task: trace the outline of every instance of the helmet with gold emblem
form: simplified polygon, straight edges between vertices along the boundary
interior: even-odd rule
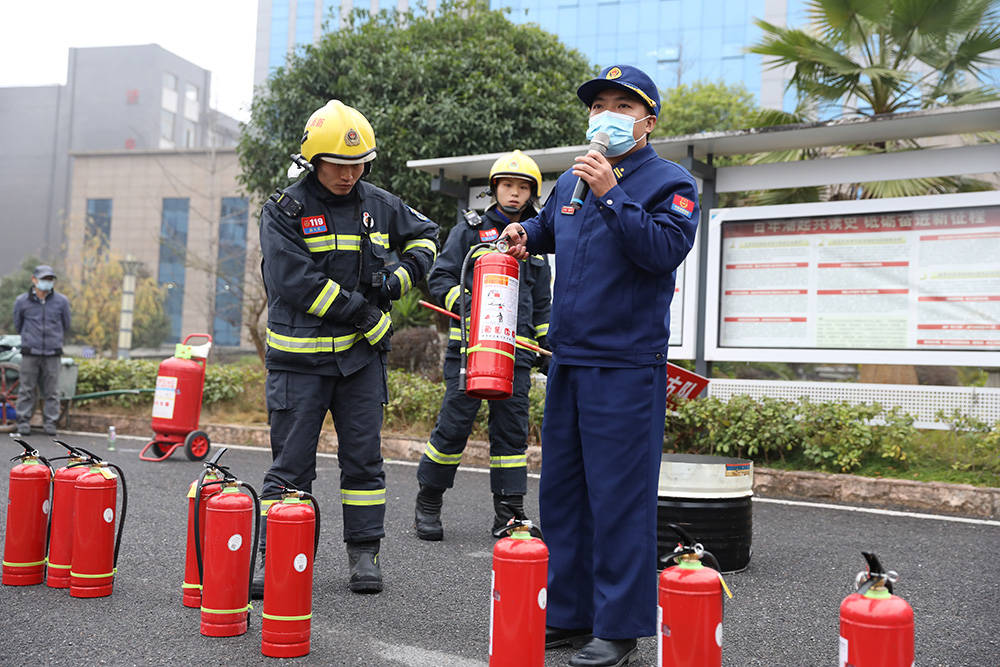
[[[514,150],[513,152],[505,154],[498,158],[492,166],[489,175],[490,191],[496,193],[496,179],[503,177],[517,178],[529,181],[533,184],[533,198],[540,198],[542,180],[540,169],[534,160],[519,150]]]
[[[314,112],[307,122],[301,142],[301,155],[306,161],[311,162],[318,158],[328,162],[339,164],[356,164],[365,163],[367,173],[370,168],[369,163],[376,158],[376,147],[375,134],[369,121],[356,109],[338,100],[330,100],[327,104]]]

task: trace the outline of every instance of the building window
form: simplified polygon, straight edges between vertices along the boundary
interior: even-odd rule
[[[288,43],[289,11],[289,0],[274,0],[271,5],[271,22],[269,40],[269,51],[268,60],[269,70],[272,71],[276,68],[284,66],[289,47]]]
[[[246,240],[248,209],[248,200],[243,197],[222,197],[219,231],[215,309],[213,336],[217,345],[239,346],[242,321],[242,303],[246,255]]]
[[[161,115],[160,138],[159,144],[160,148],[174,148],[174,130],[175,114],[165,109],[161,109]]]
[[[299,2],[296,8],[295,31],[295,40],[297,45],[305,45],[313,43],[314,33],[314,23],[315,5],[311,2]]]
[[[194,122],[198,122],[200,109],[199,102],[199,91],[198,87],[186,82],[185,87],[185,94],[184,115],[186,119]]]
[[[85,251],[93,244],[97,246],[98,254],[105,254],[110,244],[112,199],[87,199],[84,237]]]
[[[196,145],[196,126],[191,121],[185,120],[184,125],[183,146],[187,148],[194,148]]]
[[[176,113],[178,101],[177,83],[177,77],[169,72],[163,72],[163,83],[161,97],[161,107],[169,112]]]
[[[165,288],[166,296],[164,307],[169,320],[171,329],[168,342],[180,342],[182,335],[183,301],[184,295],[186,252],[188,230],[189,198],[163,198],[162,209],[158,277],[158,283]]]

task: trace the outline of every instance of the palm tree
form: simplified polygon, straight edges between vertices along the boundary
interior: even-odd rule
[[[944,106],[977,103],[1000,99],[999,90],[988,83],[985,69],[1000,63],[990,52],[1000,49],[1000,0],[810,0],[807,11],[811,22],[808,29],[786,28],[757,19],[756,24],[765,32],[762,40],[748,51],[769,57],[771,68],[790,66],[795,69],[788,85],[796,90],[800,107],[786,119],[813,120],[824,111],[834,116],[870,116]],[[851,184],[828,191],[830,198],[903,196],[986,188],[987,184],[967,178],[936,178]],[[904,150],[916,147],[915,141],[883,142],[840,148],[835,154],[843,155]],[[774,161],[776,156],[767,156],[763,161]],[[792,195],[801,200],[801,192]]]

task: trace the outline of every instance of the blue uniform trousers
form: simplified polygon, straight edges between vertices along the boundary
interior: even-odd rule
[[[526,455],[529,413],[530,366],[515,366],[512,397],[504,400],[490,400],[488,425],[490,446],[491,493],[501,495],[524,495],[526,491]],[[468,396],[458,388],[458,376],[461,362],[459,357],[448,355],[444,364],[445,393],[437,421],[418,466],[418,482],[438,488],[451,488],[463,452],[482,401]]]
[[[615,368],[561,365],[553,359],[548,375],[546,405],[542,430],[543,454],[539,501],[541,522],[549,552],[547,625],[562,628],[593,628],[594,635],[604,639],[623,639],[655,635],[657,592],[656,517],[658,477],[662,450],[666,400],[666,369],[663,365],[638,368]]]
[[[311,483],[316,477],[316,455],[318,440],[327,411],[332,415],[338,438],[338,457],[343,517],[343,534],[345,542],[363,542],[384,537],[385,485],[380,435],[384,404],[387,400],[386,372],[383,360],[377,355],[371,362],[351,375],[341,377],[269,370],[266,385],[267,401],[271,422],[271,443],[273,462],[270,471],[284,478],[303,490],[311,491]],[[268,476],[263,485],[262,495],[277,491],[278,483]]]

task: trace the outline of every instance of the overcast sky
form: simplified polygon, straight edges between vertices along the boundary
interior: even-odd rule
[[[252,93],[257,7],[257,0],[169,0],[154,2],[147,0],[4,0],[0,29],[0,86],[28,86],[66,83],[68,51],[70,47],[118,46],[155,43],[212,73],[210,106],[243,121],[248,119]]]

